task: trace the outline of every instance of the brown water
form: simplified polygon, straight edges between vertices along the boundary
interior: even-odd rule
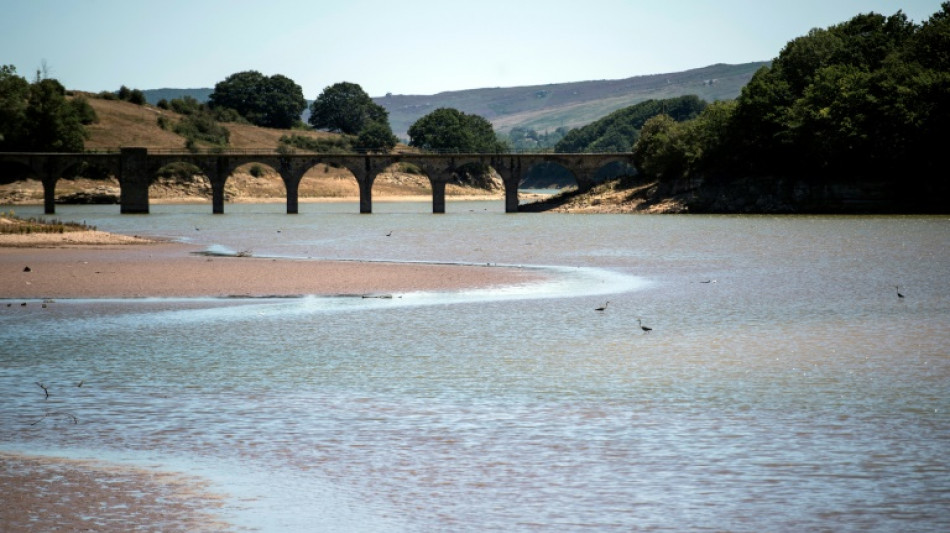
[[[225,249],[304,257],[488,263],[555,266],[549,283],[499,290],[402,295],[392,300],[313,298],[277,301],[156,300],[59,302],[45,311],[0,308],[0,439],[4,449],[155,463],[205,476],[236,501],[228,516],[235,524],[267,531],[534,531],[724,530],[739,531],[950,531],[950,220],[946,217],[760,217],[505,215],[494,203],[449,204],[449,214],[433,217],[424,204],[381,204],[372,216],[359,216],[352,204],[303,205],[301,216],[280,215],[280,206],[229,206],[225,217],[208,215],[201,206],[157,206],[148,217],[120,217],[105,207],[65,207],[60,217],[82,219],[102,229],[173,235]],[[29,425],[49,410],[70,411],[80,423],[55,418]],[[41,381],[57,393],[47,401],[33,382]],[[592,310],[610,299],[606,312]]]

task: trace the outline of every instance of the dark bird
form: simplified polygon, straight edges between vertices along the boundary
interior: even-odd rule
[[[647,326],[642,325],[642,322],[640,318],[638,318],[638,324],[643,332],[646,333],[652,331],[652,328]]]
[[[31,272],[32,270],[29,266],[25,266],[23,270],[23,272]]]
[[[388,237],[392,235],[393,231],[391,230],[385,235]]]
[[[895,286],[895,288],[897,292],[897,297],[900,298],[904,298],[904,296],[899,290],[899,286]]]
[[[609,304],[609,301],[606,301],[604,305],[599,307],[595,308],[595,311],[605,311]]]

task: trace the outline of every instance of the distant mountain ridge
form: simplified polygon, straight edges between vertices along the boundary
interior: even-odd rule
[[[562,126],[573,128],[588,124],[614,111],[650,99],[663,99],[687,95],[695,95],[709,102],[736,98],[755,72],[770,63],[762,61],[736,65],[720,64],[681,72],[639,76],[617,80],[600,80],[505,88],[488,88],[446,92],[430,95],[389,95],[373,99],[388,110],[393,132],[404,139],[409,126],[419,118],[441,107],[452,107],[464,112],[477,114],[492,122],[496,130],[505,133],[516,127],[526,127],[541,132],[554,130]]]
[[[762,61],[734,65],[720,64],[679,72],[639,76],[616,80],[599,80],[504,88],[486,88],[444,92],[432,95],[388,95],[372,98],[388,110],[393,133],[406,140],[409,126],[423,116],[441,107],[451,107],[466,113],[479,115],[492,122],[496,130],[505,133],[516,127],[530,128],[540,132],[554,130],[562,126],[574,128],[586,125],[615,111],[650,99],[662,99],[688,95],[695,95],[709,102],[736,98],[754,73],[770,62]],[[169,99],[191,96],[202,102],[213,92],[213,88],[183,89],[166,89],[144,90],[147,101],[155,105],[161,98]]]

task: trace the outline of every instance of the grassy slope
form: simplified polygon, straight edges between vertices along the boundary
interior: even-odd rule
[[[171,131],[162,130],[158,125],[158,116],[165,115],[174,122],[182,118],[178,114],[148,105],[144,106],[134,105],[126,102],[89,98],[89,102],[96,111],[100,122],[87,127],[90,137],[86,142],[86,149],[99,149],[116,148],[122,146],[138,146],[153,149],[185,149],[185,139]],[[224,125],[231,131],[230,147],[240,149],[275,149],[281,136],[289,134],[303,135],[315,138],[335,136],[327,132],[278,130],[248,125],[228,123]]]
[[[738,65],[719,64],[683,72],[641,76],[619,80],[603,80],[509,88],[490,88],[448,92],[431,95],[393,95],[373,99],[388,110],[393,131],[400,137],[405,138],[407,129],[415,120],[440,107],[452,107],[467,113],[478,114],[490,120],[498,131],[506,132],[517,126],[530,127],[538,131],[553,130],[561,126],[572,128],[587,124],[616,110],[653,98],[665,98],[693,94],[710,101],[735,98],[754,73],[766,63],[757,62]]]
[[[158,127],[158,117],[164,115],[174,122],[182,118],[178,114],[148,105],[140,106],[126,102],[98,99],[86,94],[99,119],[98,123],[86,127],[90,136],[85,145],[88,150],[116,149],[123,146],[145,147],[151,150],[184,150],[185,138]],[[298,190],[301,198],[322,198],[353,199],[359,197],[358,185],[348,170],[319,165],[307,172]],[[274,170],[266,168],[263,177],[254,177],[249,174],[250,165],[245,165],[229,178],[225,190],[226,196],[233,200],[273,199],[279,201],[285,199],[285,189],[282,180]],[[333,137],[337,134],[317,131],[280,130],[240,124],[226,123],[230,133],[230,148],[254,150],[275,150],[282,135],[295,134],[314,138]],[[426,197],[432,193],[427,177],[396,172],[383,172],[374,182],[374,194],[378,197]],[[150,187],[150,198],[162,201],[210,201],[210,186],[205,178],[199,177],[185,183],[159,179]],[[0,176],[0,204],[29,204],[42,203],[43,194],[42,185],[37,178],[7,180]],[[57,184],[57,197],[79,192],[118,193],[118,181],[114,178],[99,180],[81,178],[60,180]],[[447,195],[454,197],[473,196],[500,196],[500,190],[491,191],[449,184],[446,190]]]

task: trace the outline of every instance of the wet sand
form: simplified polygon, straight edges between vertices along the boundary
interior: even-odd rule
[[[215,516],[214,510],[222,506],[222,498],[208,492],[206,484],[200,479],[154,470],[113,465],[99,462],[16,454],[0,452],[0,531],[11,533],[50,531],[90,531],[111,532],[140,531],[231,531],[231,527]]]
[[[0,299],[66,298],[215,297],[249,296],[350,295],[435,290],[441,291],[515,284],[539,278],[539,273],[501,267],[256,258],[195,255],[201,248],[174,243],[104,245],[46,248],[0,247]]]

